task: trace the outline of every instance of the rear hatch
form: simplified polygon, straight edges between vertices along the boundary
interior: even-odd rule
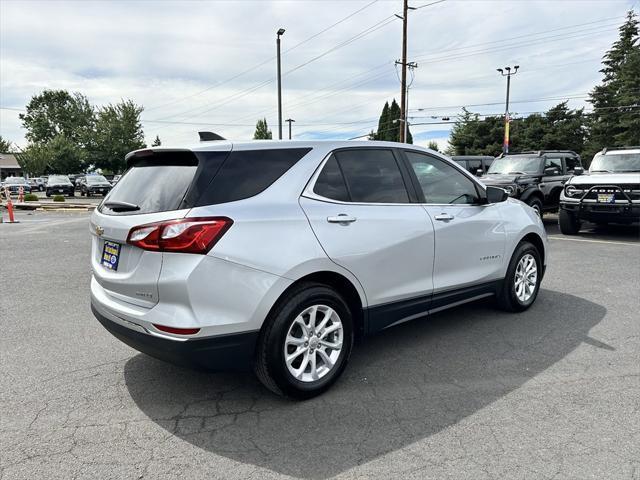
[[[134,247],[126,243],[130,231],[133,227],[151,223],[185,217],[228,154],[228,151],[197,153],[185,150],[146,150],[137,152],[127,158],[129,168],[94,213],[91,220],[92,246],[92,267],[95,280],[115,299],[147,308],[153,307],[158,301],[158,281],[161,271],[163,254]]]

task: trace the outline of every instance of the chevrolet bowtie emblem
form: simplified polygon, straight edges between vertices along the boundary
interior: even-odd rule
[[[95,231],[97,235],[98,236],[102,236],[104,233],[104,229],[102,227],[98,226],[95,227]]]

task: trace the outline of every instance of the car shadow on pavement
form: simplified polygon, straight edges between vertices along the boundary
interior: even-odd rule
[[[525,313],[509,314],[495,310],[489,302],[469,305],[393,328],[367,339],[356,347],[343,377],[325,394],[312,400],[297,402],[277,397],[262,387],[251,374],[208,374],[175,367],[141,354],[131,358],[125,365],[125,381],[133,400],[148,417],[174,435],[200,448],[238,461],[263,467],[279,473],[306,478],[327,478],[437,433],[505,396],[567,356],[584,342],[606,349],[610,348],[589,338],[589,331],[603,319],[607,309],[579,297],[543,289],[535,305]]]

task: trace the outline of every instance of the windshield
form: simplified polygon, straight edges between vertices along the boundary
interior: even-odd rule
[[[608,172],[640,172],[640,153],[603,154],[598,153],[594,157],[589,170],[591,172],[603,171]]]
[[[24,177],[8,177],[5,179],[5,183],[26,183]]]
[[[61,175],[53,175],[49,177],[48,182],[49,183],[70,183],[70,181],[67,176]]]
[[[94,175],[90,176],[87,176],[86,179],[87,183],[108,183],[108,182],[104,176],[100,175]]]
[[[525,157],[516,156],[512,157],[497,158],[491,165],[487,173],[490,174],[517,174],[538,173],[540,168],[540,157]]]

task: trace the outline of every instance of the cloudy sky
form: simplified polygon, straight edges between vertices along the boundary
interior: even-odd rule
[[[83,92],[95,106],[130,98],[144,107],[143,126],[149,144],[157,134],[165,144],[179,144],[196,140],[198,130],[211,130],[231,139],[251,139],[257,118],[265,117],[277,137],[275,31],[281,27],[286,29],[283,40],[283,118],[294,118],[293,137],[344,139],[364,135],[375,127],[383,102],[399,97],[400,89],[394,62],[401,54],[401,20],[393,15],[402,11],[402,0],[271,0],[187,1],[148,0],[134,1],[58,1],[0,0],[0,135],[23,146],[25,142],[18,115],[31,96],[46,88]],[[602,55],[615,40],[626,11],[640,8],[638,0],[443,0],[410,0],[410,6],[421,7],[409,14],[409,60],[419,63],[410,92],[410,113],[415,143],[425,144],[432,138],[444,146],[451,124],[442,123],[442,117],[454,117],[463,105],[480,114],[500,113],[504,108],[505,82],[495,68],[518,64],[521,69],[512,80],[512,112],[522,115],[542,111],[568,98],[572,107],[585,106],[586,94],[601,79],[598,71]]]

